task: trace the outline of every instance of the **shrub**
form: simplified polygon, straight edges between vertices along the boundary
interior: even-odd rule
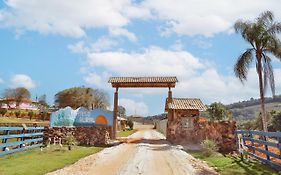
[[[132,120],[129,120],[128,123],[129,128],[132,130],[133,130],[133,128],[134,124]]]
[[[29,111],[28,114],[30,121],[34,115],[33,111]]]
[[[214,140],[206,139],[207,140],[203,140],[201,143],[202,148],[202,152],[204,156],[208,157],[215,153],[218,149],[215,141]]]
[[[3,116],[7,113],[7,109],[0,109],[0,114]]]
[[[48,113],[46,112],[41,112],[40,116],[41,114],[41,120],[44,120],[42,121],[46,120],[47,116],[48,118]]]
[[[21,115],[21,112],[19,111],[15,111],[15,114],[17,118]]]
[[[74,146],[78,143],[77,142],[75,138],[72,134],[72,133],[69,132],[69,134],[68,132],[64,138],[65,143],[68,147],[68,150],[71,150],[72,146]]]

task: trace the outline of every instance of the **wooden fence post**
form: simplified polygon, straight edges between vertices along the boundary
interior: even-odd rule
[[[281,156],[281,136],[278,137],[278,142],[279,152],[280,158]],[[277,133],[281,134],[281,132],[278,131]]]
[[[269,162],[270,160],[270,156],[267,154],[266,153],[266,157]],[[268,145],[264,144],[266,152],[267,150],[268,152]],[[268,139],[265,135],[264,140],[265,141],[269,140]]]
[[[254,155],[255,153],[255,149],[252,148],[255,146],[253,140],[251,139],[255,139],[253,137],[253,135],[251,131],[249,131],[251,140],[252,151]]]
[[[9,135],[9,130],[5,130],[3,135]],[[7,140],[7,138],[3,139],[2,138],[2,143],[7,143],[8,138]],[[3,147],[2,151],[5,151],[6,147]]]

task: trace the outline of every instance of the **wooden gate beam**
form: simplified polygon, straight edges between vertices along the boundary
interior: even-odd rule
[[[117,87],[115,92],[114,95],[114,103],[113,118],[113,125],[112,138],[115,139],[116,139],[117,124],[118,120],[117,122],[118,108],[118,87]]]

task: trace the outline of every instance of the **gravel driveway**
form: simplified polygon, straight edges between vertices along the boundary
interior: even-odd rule
[[[49,175],[206,175],[206,174],[210,175],[217,174],[214,170],[210,168],[204,163],[194,158],[183,150],[182,151],[180,146],[173,146],[169,144],[161,133],[151,129],[145,129],[138,131],[129,137],[128,142],[113,147],[107,148],[100,152],[81,159],[74,164],[48,174]]]

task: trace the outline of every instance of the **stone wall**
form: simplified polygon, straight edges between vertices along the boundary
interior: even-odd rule
[[[166,136],[167,126],[167,119],[163,119],[165,120],[158,120],[154,121],[155,126],[156,130],[160,132],[165,136]]]
[[[235,135],[236,125],[236,121],[225,121],[213,122],[202,119],[198,117],[179,117],[174,120],[168,123],[167,134],[167,140],[173,143],[180,144],[197,144],[201,143],[204,139],[210,139],[215,140],[219,148],[219,152],[224,152],[226,153],[235,150],[236,144]]]
[[[60,139],[64,142],[64,139],[67,133],[72,133],[79,145],[105,145],[109,143],[111,132],[111,127],[109,126],[91,126],[87,127],[45,127],[43,131],[43,143],[47,142],[50,137],[51,139],[51,143],[55,142],[54,141],[54,139],[57,143]]]

